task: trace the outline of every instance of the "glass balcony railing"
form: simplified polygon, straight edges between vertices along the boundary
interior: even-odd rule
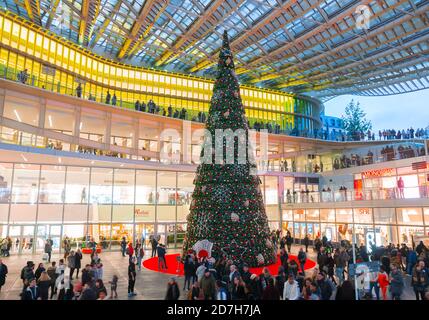
[[[328,191],[304,192],[299,191],[285,195],[283,201],[284,204],[324,203],[338,202],[359,201],[386,200],[420,199],[425,199],[429,198],[429,185],[421,185],[421,186],[398,188],[382,188],[376,189],[376,188],[359,191],[352,191],[348,190],[344,191],[336,190],[338,191]]]

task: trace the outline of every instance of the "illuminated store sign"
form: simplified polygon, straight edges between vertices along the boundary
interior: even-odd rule
[[[392,168],[385,168],[381,169],[371,170],[363,172],[362,173],[362,177],[365,178],[381,177],[382,176],[392,175],[394,173],[394,169]]]
[[[370,214],[370,209],[366,208],[359,208],[358,211],[359,214],[365,215]]]

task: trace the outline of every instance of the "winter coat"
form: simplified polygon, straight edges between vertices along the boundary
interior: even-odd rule
[[[5,283],[6,278],[8,271],[8,269],[6,265],[5,264],[1,264],[0,267],[0,287],[2,287]]]
[[[390,286],[390,290],[392,294],[394,294],[401,295],[403,291],[404,286],[404,282],[402,273],[399,271],[395,271],[397,272],[391,272],[390,276],[391,276]]]
[[[280,294],[278,290],[275,286],[270,286],[270,285],[266,287],[262,295],[262,300],[280,300]]]
[[[180,292],[178,286],[176,282],[172,283],[174,284],[169,284],[168,287],[166,295],[165,300],[178,300],[180,296]]]
[[[205,296],[215,298],[216,294],[215,283],[213,276],[208,276],[210,277],[203,276],[200,281],[200,289],[201,287],[203,291]]]

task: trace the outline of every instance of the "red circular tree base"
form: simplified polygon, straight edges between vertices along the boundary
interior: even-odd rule
[[[144,267],[150,270],[163,273],[168,274],[183,276],[184,274],[183,264],[177,262],[177,258],[180,254],[172,254],[166,255],[166,259],[167,269],[158,270],[158,257],[151,258],[144,261],[143,264]],[[280,260],[279,255],[276,263],[271,265],[267,266],[269,270],[272,275],[277,275],[280,264]],[[313,261],[308,258],[303,268],[306,270],[313,268],[317,264]],[[259,267],[255,268],[250,268],[249,272],[256,274],[261,274],[264,267]],[[297,256],[289,255],[289,260],[295,260],[299,266]]]
[[[92,248],[84,248],[81,250],[83,254],[91,254],[92,252]],[[101,253],[101,248],[97,248],[96,251],[97,253]]]

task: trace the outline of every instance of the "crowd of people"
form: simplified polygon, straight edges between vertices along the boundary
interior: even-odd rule
[[[176,300],[183,298],[190,300],[347,300],[364,299],[400,300],[403,295],[408,277],[417,300],[429,300],[429,250],[422,241],[416,246],[410,247],[405,244],[382,246],[372,246],[370,250],[363,244],[354,247],[345,239],[338,244],[333,243],[325,236],[312,239],[307,235],[303,238],[297,255],[292,254],[292,246],[296,241],[289,231],[283,237],[278,229],[271,233],[272,242],[279,251],[280,265],[276,274],[271,274],[269,267],[264,267],[260,274],[253,273],[247,264],[236,265],[224,255],[216,259],[209,257],[200,257],[191,249],[182,259],[184,270],[182,293],[177,277],[171,277],[167,284],[165,300]],[[118,298],[117,287],[120,280],[116,274],[107,282],[103,277],[103,265],[96,249],[97,245],[92,239],[86,246],[91,249],[90,262],[85,265],[80,274],[83,256],[80,249],[73,250],[65,238],[63,242],[64,258],[51,262],[52,240],[48,239],[45,245],[45,254],[49,253],[37,267],[33,261],[28,261],[19,274],[24,286],[20,295],[22,300],[102,300]],[[145,254],[142,242],[138,240],[134,245],[124,237],[120,243],[122,256],[127,257],[128,285],[128,298],[135,296],[135,285],[138,269],[140,272]],[[158,270],[167,269],[166,250],[159,237],[151,236],[150,243],[152,250],[150,257],[158,257]],[[376,267],[365,273],[356,270],[356,279],[350,275],[354,255],[357,262],[377,262]],[[311,246],[315,253],[317,265],[312,269],[304,270]],[[5,282],[8,271],[7,265],[0,258],[0,291]]]

